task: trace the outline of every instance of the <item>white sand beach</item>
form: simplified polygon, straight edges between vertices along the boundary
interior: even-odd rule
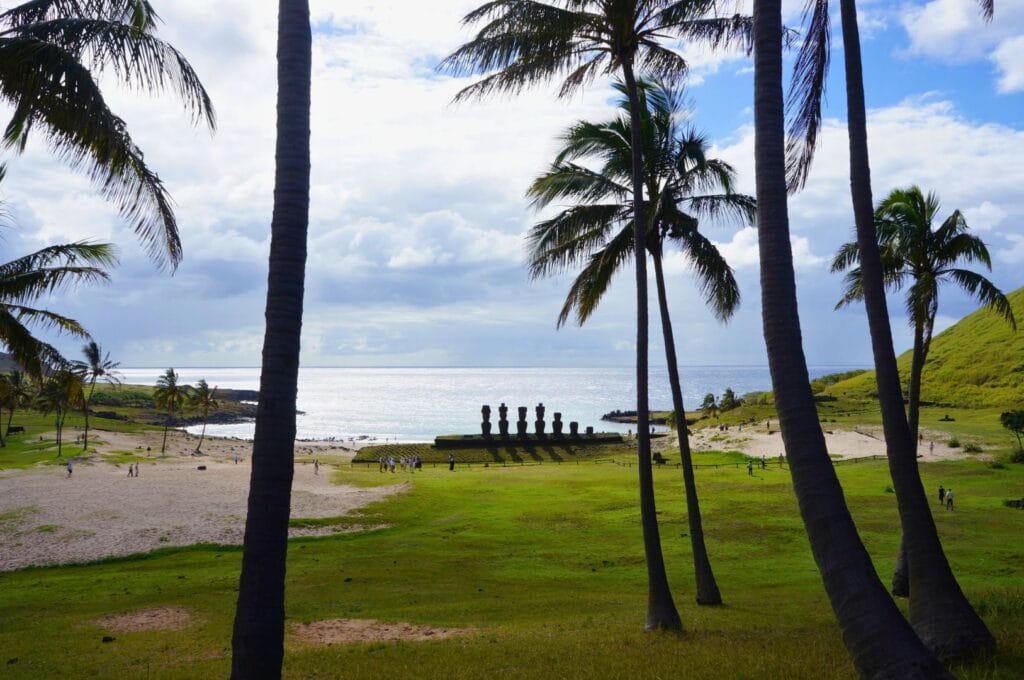
[[[691,438],[691,445],[695,451],[724,450],[738,451],[754,457],[777,457],[785,451],[777,423],[773,421],[771,434],[762,426],[747,425],[740,428],[735,425],[724,431],[714,428],[698,429]],[[846,458],[858,458],[887,455],[882,428],[859,427],[855,430],[825,429],[826,445],[830,455]],[[951,448],[947,445],[948,435],[938,436],[931,440],[926,432],[925,438],[918,448],[919,459],[925,461],[952,460],[966,457],[961,448]]]
[[[64,467],[48,465],[25,470],[0,471],[0,571],[37,565],[84,561],[151,550],[159,547],[187,545],[204,542],[240,544],[243,536],[250,471],[251,441],[207,439],[203,445],[204,456],[191,456],[198,439],[173,430],[168,437],[168,456],[162,459],[159,453],[161,433],[96,433],[100,452],[131,450],[148,459],[140,464],[140,477],[127,478],[127,464],[115,465],[99,461],[75,463],[70,479]],[[331,484],[331,466],[322,465],[318,476],[310,462],[301,460],[296,466],[292,497],[292,517],[338,517],[406,488],[405,484],[368,488]],[[312,455],[351,456],[353,452],[336,442],[301,442],[296,445],[297,457]],[[318,529],[293,529],[293,535],[308,535]]]

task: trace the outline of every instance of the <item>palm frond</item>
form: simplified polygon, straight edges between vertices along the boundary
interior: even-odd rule
[[[571,316],[575,316],[576,323],[581,326],[586,322],[595,310],[609,287],[615,273],[633,257],[633,224],[628,222],[607,244],[604,248],[591,256],[590,260],[573,282],[558,318],[557,327],[562,327]]]
[[[541,278],[570,269],[585,261],[604,244],[609,234],[628,214],[628,209],[620,204],[595,204],[574,206],[563,211],[553,218],[537,223],[527,235],[527,259],[531,278]]]
[[[790,193],[797,191],[805,185],[817,145],[822,119],[822,103],[825,93],[830,57],[831,33],[828,0],[808,0],[804,12],[804,21],[809,27],[794,64],[787,111],[791,117],[787,136],[786,155],[787,183]]]
[[[740,305],[740,290],[733,271],[715,245],[695,228],[690,227],[685,215],[671,209],[666,216],[670,223],[678,226],[673,232],[673,242],[678,244],[687,258],[696,277],[697,283],[706,303],[720,321],[728,321]]]
[[[1017,327],[1013,311],[1009,301],[1003,293],[985,277],[970,270],[954,269],[947,272],[947,277],[953,280],[958,286],[977,299],[980,304],[990,308],[1005,319],[1015,331]]]

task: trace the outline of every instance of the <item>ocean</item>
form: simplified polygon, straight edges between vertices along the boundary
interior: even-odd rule
[[[498,407],[503,401],[509,408],[509,421],[517,420],[517,406],[529,406],[528,420],[533,430],[534,408],[541,401],[546,409],[545,420],[550,423],[559,411],[564,422],[578,421],[582,432],[589,425],[597,431],[626,431],[631,427],[600,420],[609,411],[635,409],[634,368],[541,368],[302,368],[299,377],[297,435],[300,439],[387,439],[407,442],[432,441],[436,435],[480,432],[481,406],[488,403],[492,410],[493,431],[497,433]],[[719,396],[729,387],[738,395],[770,389],[770,378],[767,366],[694,366],[681,368],[685,405],[689,410],[698,406],[709,391]],[[192,384],[204,378],[211,387],[258,390],[259,368],[177,368],[180,382]],[[671,396],[666,369],[657,366],[650,371],[650,403],[652,410],[671,410]],[[252,422],[207,426],[207,434],[225,437],[252,438],[254,427]],[[126,383],[153,385],[165,369],[133,368],[120,370]],[[811,367],[811,377],[848,370],[859,366]]]

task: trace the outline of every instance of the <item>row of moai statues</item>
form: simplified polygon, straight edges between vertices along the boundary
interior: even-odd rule
[[[508,407],[503,403],[498,408],[499,416],[498,425],[500,438],[509,438]],[[535,407],[536,420],[534,422],[534,428],[536,436],[545,436],[546,424],[544,418],[546,410],[542,402]],[[528,434],[528,424],[527,419],[528,407],[518,407],[518,420],[516,424],[516,435],[525,438]],[[490,421],[491,409],[489,405],[483,405],[481,410],[482,416],[481,430],[485,437],[491,437],[492,425]],[[551,424],[553,436],[558,437],[564,436],[562,416],[561,412],[554,412],[554,419]],[[579,424],[575,420],[569,423],[570,436],[579,436]]]

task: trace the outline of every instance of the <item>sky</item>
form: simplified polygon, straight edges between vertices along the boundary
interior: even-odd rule
[[[438,74],[438,61],[473,35],[458,22],[479,0],[312,2],[314,32],[311,214],[301,363],[308,366],[628,366],[634,361],[635,320],[633,275],[626,269],[586,326],[554,327],[571,276],[530,281],[524,262],[524,234],[538,218],[523,195],[530,181],[551,162],[560,132],[578,120],[605,120],[614,110],[614,94],[601,79],[570,100],[558,100],[549,86],[508,97],[452,105],[453,94],[475,80]],[[126,91],[109,77],[102,80],[107,97],[176,201],[185,257],[174,275],[154,267],[129,229],[83,177],[56,160],[40,137],[20,157],[7,156],[8,176],[0,190],[12,223],[0,231],[0,248],[8,259],[57,243],[86,239],[117,243],[121,260],[108,283],[60,293],[45,304],[82,322],[104,349],[125,366],[257,366],[260,359],[273,186],[276,3],[245,0],[154,0],[164,22],[158,34],[186,54],[214,99],[218,131],[193,128],[173,97]],[[1007,293],[1024,283],[1024,0],[999,0],[994,21],[986,24],[970,0],[862,1],[860,6],[873,186],[876,201],[893,188],[916,184],[941,196],[944,216],[958,207],[993,255],[992,280]],[[805,351],[811,365],[868,365],[872,359],[862,307],[834,311],[842,279],[828,271],[831,256],[852,234],[839,21],[836,17],[824,134],[807,188],[791,200],[790,211]],[[705,308],[681,253],[667,255],[668,294],[681,364],[688,365],[764,365],[755,228],[708,223],[701,226],[735,269],[743,297],[739,312],[724,326]],[[735,165],[741,190],[753,194],[752,61],[741,53],[715,54],[677,44],[690,64],[691,123],[713,142],[712,154]],[[974,309],[975,303],[950,287],[940,294],[940,329]],[[911,336],[899,297],[889,303],[897,351],[910,347]],[[661,334],[652,303],[651,361],[663,364]],[[799,26],[802,2],[784,2],[786,25]],[[53,338],[69,356],[77,356],[80,339]]]

